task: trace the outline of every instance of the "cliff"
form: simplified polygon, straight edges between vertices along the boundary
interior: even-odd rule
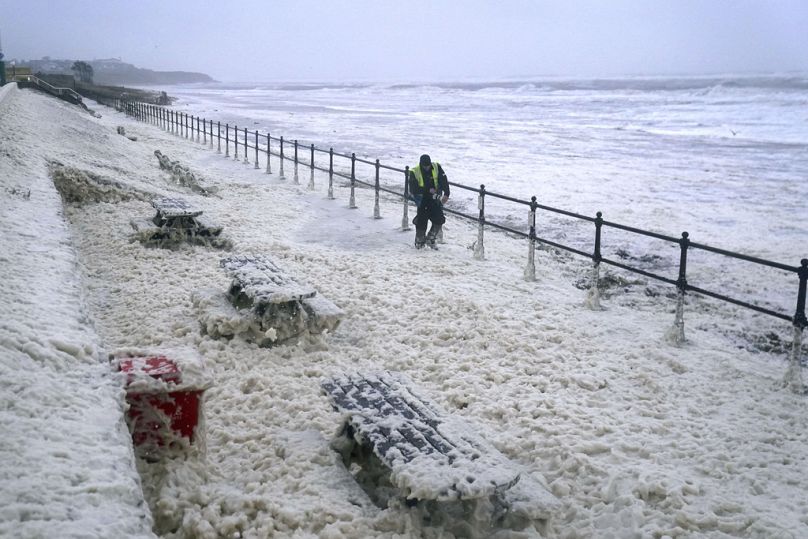
[[[116,59],[88,60],[93,69],[93,80],[96,84],[109,85],[118,85],[131,84],[140,85],[163,84],[177,84],[215,82],[213,78],[203,73],[179,71],[158,71],[140,68]],[[33,73],[54,74],[72,74],[71,68],[75,60],[54,60],[46,57],[40,60],[21,61],[20,64],[31,68]]]

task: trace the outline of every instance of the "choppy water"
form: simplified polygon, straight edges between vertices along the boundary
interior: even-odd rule
[[[432,84],[246,84],[175,87],[168,93],[179,98],[175,107],[193,114],[294,139],[404,167],[426,152],[442,163],[451,180],[526,199],[535,194],[540,203],[591,216],[601,210],[607,220],[676,236],[687,229],[694,241],[795,265],[808,253],[808,75],[742,77],[635,78],[600,80],[545,80]],[[554,215],[539,213],[539,234],[590,251],[593,226]],[[604,251],[630,250],[638,256],[659,246],[614,232],[604,238]],[[527,210],[522,206],[488,200],[489,215],[524,226]],[[453,205],[473,212],[476,206],[470,194],[456,190]],[[400,178],[389,178],[390,184],[400,185]]]

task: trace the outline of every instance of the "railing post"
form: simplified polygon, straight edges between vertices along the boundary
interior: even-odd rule
[[[245,164],[249,164],[248,153],[248,131],[246,127],[244,129],[244,158],[243,163]]]
[[[328,196],[327,194],[328,199],[332,200],[334,199],[333,188],[333,146],[329,150],[329,175]]]
[[[314,157],[315,151],[315,147],[313,143],[310,146],[310,179],[308,189],[312,191],[315,189],[314,177],[315,173]]]
[[[282,135],[280,138],[280,162],[279,179],[283,180],[285,179],[284,170],[284,138]]]
[[[375,194],[374,209],[374,213],[373,217],[376,219],[381,219],[379,201],[380,203],[380,162],[378,157],[375,162]]]
[[[800,268],[798,270],[799,282],[797,304],[795,314],[793,318],[794,334],[790,362],[784,380],[785,385],[793,392],[799,394],[808,394],[808,388],[803,381],[801,356],[802,354],[802,341],[803,331],[808,325],[808,318],[806,318],[806,288],[808,288],[808,259],[802,259]]]
[[[255,160],[254,167],[255,169],[259,169],[259,162],[258,158],[259,148],[259,135],[257,130],[256,128],[255,135]]]
[[[688,246],[690,242],[688,232],[683,232],[679,241],[680,249],[680,258],[678,278],[676,282],[677,290],[677,304],[674,325],[670,328],[666,334],[667,339],[672,343],[679,346],[685,342],[683,312],[685,295],[687,288],[686,271]]]
[[[221,155],[221,128],[220,121],[217,121],[217,153]]]
[[[530,208],[528,217],[529,233],[528,243],[529,243],[528,261],[524,273],[524,277],[525,281],[532,282],[536,280],[535,269],[535,256],[536,234],[536,228],[535,224],[537,207],[536,196],[532,196],[531,199]]]
[[[349,209],[356,209],[357,207],[355,201],[355,166],[356,160],[355,153],[351,153],[351,171],[350,188]]]
[[[299,185],[298,164],[298,141],[296,138],[294,141],[294,183]]]
[[[601,249],[601,233],[603,221],[602,216],[602,212],[597,212],[595,220],[595,243],[593,255],[593,269],[591,286],[586,300],[585,305],[592,310],[601,310],[599,284],[599,268],[602,260]]]
[[[225,138],[225,157],[228,158],[229,156],[229,124],[226,123]]]
[[[266,149],[267,159],[266,174],[271,174],[271,134],[268,132],[266,136],[267,140],[267,144]]]
[[[195,139],[194,125],[194,121],[195,119],[193,115],[190,115],[189,134],[189,140],[193,142]]]
[[[238,135],[239,131],[237,125],[234,125],[234,160],[238,160]]]
[[[403,210],[403,214],[401,228],[402,231],[407,231],[411,230],[409,216],[408,218],[409,198],[409,166],[405,166],[404,175],[404,187],[403,191],[404,195]]]
[[[484,249],[484,229],[485,217],[484,206],[485,188],[484,184],[481,184],[478,197],[478,206],[479,210],[478,225],[478,235],[477,240],[474,245],[474,258],[478,260],[485,260]]]
[[[184,131],[183,138],[187,139],[189,134],[188,125],[188,117],[187,113],[183,113],[183,127]]]

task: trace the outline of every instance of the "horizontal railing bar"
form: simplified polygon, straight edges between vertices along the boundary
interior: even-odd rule
[[[635,233],[646,236],[648,236],[667,241],[679,244],[679,238],[675,238],[673,237],[636,228],[607,221],[602,221],[603,226],[607,226]]]
[[[335,156],[337,156],[342,157],[347,159],[351,159],[353,157],[349,154],[344,154],[336,151],[332,154]]]
[[[577,254],[584,257],[591,258],[591,254],[571,247],[542,238],[536,236],[536,240],[540,242],[557,248]],[[528,237],[527,233],[525,236]]]
[[[480,189],[478,188],[467,186],[466,185],[452,182],[448,182],[450,186],[478,193],[480,192]]]
[[[405,169],[395,168],[397,167],[381,164],[380,162],[380,168],[396,172],[403,173],[405,172]]]
[[[691,291],[710,297],[730,303],[765,314],[789,321],[793,321],[793,317],[753,304],[739,300],[690,285],[688,285],[687,290]]]
[[[591,222],[595,222],[596,219],[591,217],[586,216],[564,210],[551,207],[539,204],[535,206],[539,209],[561,214],[571,217]]]
[[[444,212],[457,216],[474,221],[478,221],[478,216],[474,215],[475,216],[463,213],[462,212],[457,210],[453,210],[449,208],[444,208]]]
[[[729,251],[694,242],[690,242],[689,247],[692,248],[701,249],[733,258],[735,258],[786,271],[797,273],[800,268],[780,263]]]
[[[397,191],[390,189],[384,187],[380,185],[379,187],[379,191],[385,192],[403,198],[404,196],[403,194]]]
[[[496,198],[510,201],[519,204],[530,205],[530,202],[523,200],[489,191],[486,191],[486,196],[490,196]]]
[[[359,157],[356,157],[356,162],[367,164],[373,166],[375,166],[375,161],[369,160],[364,159]]]
[[[673,285],[677,285],[676,281],[647,271],[636,268],[611,260],[605,258],[601,258],[601,262],[623,269],[630,272],[635,273],[654,279]]]
[[[528,237],[527,233],[511,228],[507,226],[499,224],[495,222],[486,220],[484,223],[492,227],[524,237]]]

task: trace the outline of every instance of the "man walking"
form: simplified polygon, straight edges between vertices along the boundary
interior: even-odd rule
[[[445,221],[443,206],[449,198],[450,189],[447,177],[439,163],[433,163],[429,155],[425,154],[420,157],[419,165],[410,169],[409,182],[410,193],[417,206],[417,213],[414,222],[416,228],[415,247],[420,250],[426,244],[431,248],[437,250],[435,239]],[[432,222],[428,235],[426,231],[428,222]]]

